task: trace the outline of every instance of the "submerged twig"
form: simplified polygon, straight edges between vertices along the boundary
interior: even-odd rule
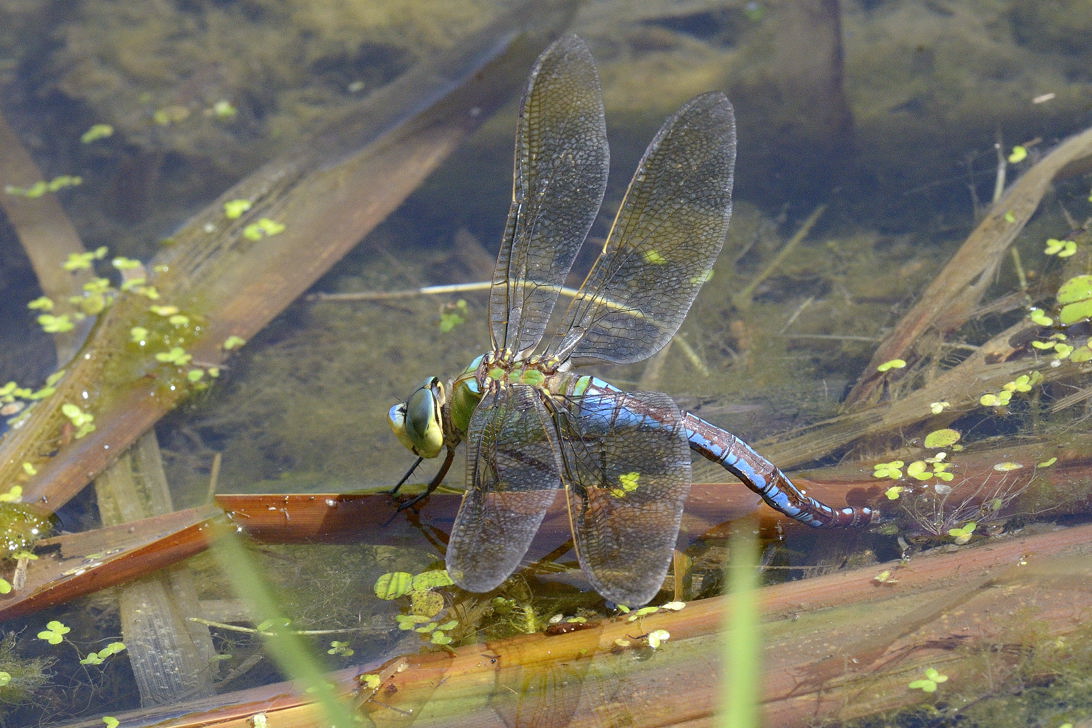
[[[134,342],[134,326],[147,330],[165,324],[148,311],[149,300],[136,293],[124,294],[100,317],[92,336],[51,395],[34,406],[21,427],[9,431],[0,445],[0,481],[23,484],[24,500],[52,511],[68,500],[150,426],[192,391],[189,368],[177,358],[201,363],[212,372],[227,356],[225,342],[250,338],[340,258],[404,199],[436,165],[520,86],[525,68],[570,16],[572,3],[537,4],[531,18],[521,5],[472,38],[457,43],[454,51],[408,72],[352,110],[325,135],[259,170],[196,215],[152,263],[147,284],[155,287],[159,299],[197,323],[174,363],[158,361]],[[73,439],[61,407],[78,402],[94,417],[94,428]],[[226,215],[227,202],[246,200],[250,209]]]
[[[187,621],[186,616],[198,610],[197,589],[193,575],[185,564],[159,571],[120,587],[117,593],[124,641],[128,645],[129,660],[143,706],[160,705],[213,694],[212,673],[216,651],[207,629]],[[109,526],[135,522],[153,516],[165,515],[174,510],[162,465],[158,443],[153,430],[143,434],[124,456],[112,464],[95,482],[97,500],[103,524]]]
[[[735,307],[742,311],[748,310],[752,304],[754,292],[763,281],[779,269],[781,264],[791,255],[801,242],[807,237],[826,209],[827,205],[821,204],[812,211],[789,240],[759,274],[750,277],[748,283],[740,290],[732,294],[732,302]]]
[[[456,293],[488,291],[492,284],[488,281],[478,281],[465,283],[428,286],[414,289],[406,289],[391,291],[378,291],[335,293],[325,293],[321,292],[307,295],[306,300],[317,301],[343,302],[360,301],[376,301],[432,295],[444,295]],[[576,291],[572,289],[564,288],[560,292],[565,295],[575,295]]]
[[[860,406],[845,414],[811,425],[799,434],[783,434],[775,440],[759,442],[763,452],[784,468],[814,461],[832,453],[843,451],[857,440],[907,428],[931,416],[931,403],[942,401],[948,402],[953,413],[979,406],[979,397],[986,392],[999,390],[1007,383],[1024,374],[1040,371],[1045,382],[1072,375],[1076,366],[1068,362],[1056,367],[1041,368],[1041,362],[1017,357],[1020,350],[1012,344],[1027,326],[1023,321],[1002,332],[981,346],[958,365],[942,373],[931,381],[897,399],[865,407]]]
[[[910,563],[896,562],[765,587],[757,593],[764,620],[761,707],[766,725],[793,726],[848,720],[919,703],[925,697],[906,686],[928,666],[938,665],[964,693],[997,688],[998,682],[1016,678],[1029,657],[1051,655],[1082,634],[1078,613],[1088,608],[1089,547],[1092,527],[1085,526],[915,557]],[[568,725],[586,705],[606,709],[612,721],[634,726],[690,725],[712,721],[718,698],[718,682],[708,678],[723,669],[718,660],[721,625],[731,597],[720,597],[641,617],[608,619],[584,629],[555,635],[541,633],[461,647],[452,651],[385,658],[328,676],[344,694],[357,694],[361,709],[376,726],[401,726],[412,717],[414,726],[515,725],[530,715],[542,726]],[[270,724],[315,728],[324,724],[308,697],[284,683],[188,705],[189,718],[173,716],[172,726],[239,726],[259,710]],[[127,725],[151,726],[165,717],[154,711],[118,715]],[[670,640],[658,651],[650,647],[646,635],[659,628],[668,632]],[[874,577],[885,570],[897,576],[882,585]],[[979,664],[984,654],[990,655],[991,669],[985,675]],[[641,694],[639,705],[617,696]]]
[[[922,338],[930,328],[942,333],[954,330],[965,322],[990,284],[1004,253],[1037,209],[1043,196],[1054,181],[1092,167],[1092,128],[1065,140],[1020,177],[991,208],[990,212],[922,293],[917,304],[904,316],[874,353],[871,360],[845,402],[847,407],[875,401],[885,377],[876,370],[881,363],[895,359],[911,360],[913,351],[929,347],[933,343]]]
[[[0,204],[30,262],[43,294],[54,302],[53,315],[75,314],[75,308],[68,299],[79,292],[81,287],[93,278],[90,269],[66,271],[63,265],[70,255],[86,252],[79,234],[54,194],[48,190],[33,199],[12,193],[10,189],[42,180],[42,174],[4,118],[0,114]],[[73,355],[90,327],[90,321],[84,321],[70,331],[57,333],[54,340],[59,362],[65,361]]]

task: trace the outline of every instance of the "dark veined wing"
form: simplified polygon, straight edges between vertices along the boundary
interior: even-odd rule
[[[733,109],[720,92],[703,94],[691,100],[664,123],[642,158],[600,254],[562,319],[564,338],[548,352],[564,358],[629,363],[643,360],[662,348],[677,331],[702,284],[708,279],[726,237],[731,211],[732,189],[736,142]]]
[[[485,592],[495,588],[516,569],[527,550],[560,486],[560,455],[553,425],[539,393],[531,387],[515,384],[486,394],[475,410],[470,423],[467,442],[467,489],[452,529],[446,557],[447,570],[457,585],[470,591]]]
[[[592,394],[572,399],[562,435],[563,471],[571,523],[580,564],[598,593],[615,602],[636,607],[648,603],[660,589],[672,557],[691,480],[690,452],[677,405],[668,395],[654,392],[612,392]]]
[[[494,350],[508,348],[515,353],[535,346],[541,338],[571,265],[598,213],[606,185],[609,157],[600,82],[592,56],[581,38],[569,34],[554,42],[536,61],[522,99],[516,134],[513,198],[492,281],[490,297],[491,332]]]

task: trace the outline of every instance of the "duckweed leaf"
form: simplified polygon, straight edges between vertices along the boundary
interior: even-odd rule
[[[924,442],[925,447],[932,449],[948,447],[958,441],[961,437],[961,433],[951,428],[943,428],[931,432],[926,435]]]
[[[413,576],[407,572],[390,572],[382,575],[378,578],[374,586],[374,592],[379,599],[390,600],[396,599],[409,593],[412,587]]]

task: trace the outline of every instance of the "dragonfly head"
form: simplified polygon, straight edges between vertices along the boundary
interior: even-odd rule
[[[404,402],[393,405],[388,412],[388,423],[399,441],[416,455],[426,458],[436,457],[443,448],[445,440],[442,409],[446,401],[446,392],[443,384],[437,377],[429,377]]]

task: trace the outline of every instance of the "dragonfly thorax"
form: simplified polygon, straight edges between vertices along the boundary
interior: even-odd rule
[[[534,387],[543,387],[549,378],[558,373],[561,367],[561,362],[553,357],[544,358],[539,356],[532,356],[525,358],[514,357],[508,350],[493,352],[482,357],[477,374],[478,382],[485,388],[515,384],[521,384]]]

